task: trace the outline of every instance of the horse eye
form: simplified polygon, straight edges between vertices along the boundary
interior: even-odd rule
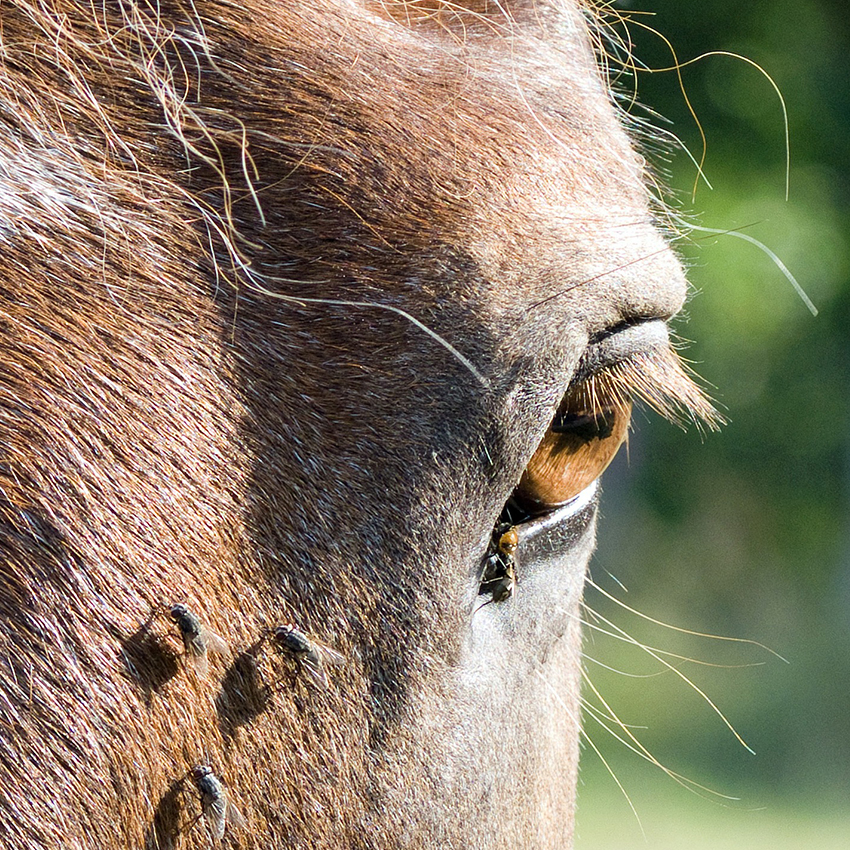
[[[584,388],[580,387],[567,394],[544,437],[528,465],[514,494],[514,499],[532,513],[544,512],[563,504],[576,496],[600,476],[613,459],[626,436],[631,412],[631,403],[620,399],[593,398],[592,405]]]

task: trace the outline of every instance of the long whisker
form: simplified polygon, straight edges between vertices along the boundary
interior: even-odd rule
[[[698,793],[696,788],[713,796],[732,801],[740,800],[740,798],[724,794],[701,784],[682,775],[666,767],[638,740],[627,725],[622,722],[591,681],[586,671],[582,669],[582,677],[609,713],[614,722],[621,728],[629,740],[625,739],[612,729],[601,719],[605,715],[594,708],[590,715],[613,736],[630,750],[657,767],[680,785],[693,793]],[[587,708],[591,703],[585,702]]]
[[[665,654],[675,655],[671,653],[664,653],[647,646],[636,640],[615,624],[597,612],[594,612],[595,616],[622,636],[624,641],[638,647],[671,671],[680,678],[706,702],[728,728],[743,747],[754,756],[756,752],[747,744],[725,715],[703,690],[677,668],[661,656]]]
[[[431,337],[444,348],[462,365],[470,372],[485,389],[489,389],[490,381],[459,351],[441,335],[403,309],[390,305],[377,302],[295,296],[288,295],[270,290],[253,280],[251,288],[273,298],[295,304],[317,304],[363,308],[372,308],[392,312],[402,317]],[[270,280],[293,283],[298,282],[276,277],[264,276]]]
[[[789,663],[786,659],[774,650],[760,642],[749,639],[731,637],[701,632],[680,627],[669,624],[638,611],[620,600],[611,594],[594,581],[591,577],[588,575],[585,582],[608,599],[629,612],[647,621],[679,633],[714,640],[751,645],[766,651],[785,663]]]
[[[748,234],[742,233],[740,229],[722,230],[691,224],[687,225],[690,229],[709,234],[730,236],[735,237],[754,245],[766,254],[790,283],[811,314],[817,316],[819,311],[796,278],[778,256],[778,255],[762,242]]]
[[[628,678],[641,679],[653,678],[666,675],[670,671],[664,670],[657,671],[653,673],[641,674],[632,673],[612,667],[585,653],[581,653],[581,656],[588,661],[598,666],[611,672]]]
[[[524,312],[529,312],[578,288],[580,288],[610,275],[640,263],[645,262],[670,250],[669,247],[666,246],[655,251],[650,252],[632,260],[610,268],[604,271],[563,288],[548,296],[528,306]]]
[[[585,619],[581,622],[590,629],[630,645],[635,645],[648,652],[652,652],[681,661],[682,665],[676,665],[665,663],[666,667],[677,670],[686,663],[707,667],[723,669],[739,669],[762,666],[765,662],[754,662],[732,665],[706,661],[679,654],[642,643],[621,630],[622,634],[612,632]],[[594,611],[584,604],[587,611],[598,616]]]
[[[585,730],[581,726],[580,718],[576,717],[574,712],[570,710],[557,691],[539,670],[534,670],[535,674],[541,679],[556,701],[573,721],[578,729],[581,736],[589,744],[609,773],[626,800],[646,841],[646,835],[640,817],[628,793],[604,756]]]
[[[600,717],[613,722],[617,722],[617,719],[591,703],[586,697],[580,695],[580,702],[583,708],[595,712]],[[649,727],[632,724],[625,724],[631,729],[638,729],[645,730]]]

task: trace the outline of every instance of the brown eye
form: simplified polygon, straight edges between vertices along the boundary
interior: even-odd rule
[[[514,497],[535,512],[559,506],[576,496],[596,479],[610,463],[626,436],[631,412],[631,404],[620,399],[589,398],[582,386],[566,396],[549,428],[522,476]]]

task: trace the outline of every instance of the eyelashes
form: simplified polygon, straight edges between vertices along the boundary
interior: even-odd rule
[[[682,359],[674,349],[667,345],[635,353],[582,380],[567,395],[576,397],[576,403],[590,410],[603,410],[609,407],[625,406],[635,400],[642,402],[668,420],[683,427],[690,421],[713,430],[718,430],[725,420],[689,373]]]

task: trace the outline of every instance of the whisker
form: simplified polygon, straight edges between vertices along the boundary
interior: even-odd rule
[[[601,722],[603,720],[617,722],[613,716],[607,714],[592,703],[586,697],[581,697],[580,702],[583,710],[593,714],[593,719],[600,723],[606,730],[610,732],[616,737],[616,733],[611,732],[611,730]],[[630,724],[624,724],[633,729],[638,729],[647,730],[646,726],[637,726]],[[629,746],[625,741],[622,742]]]
[[[617,722],[614,716],[607,714],[599,708],[591,703],[586,697],[580,695],[580,703],[583,708],[596,712],[599,716],[604,718],[613,722]],[[629,728],[646,730],[649,727],[630,724],[626,724]]]
[[[736,801],[740,798],[724,794],[701,784],[684,776],[662,764],[633,734],[627,724],[623,723],[590,680],[586,671],[582,669],[582,677],[593,692],[610,714],[612,719],[623,731],[629,740],[625,739],[607,725],[602,718],[604,714],[597,709],[589,714],[616,739],[622,743],[630,750],[658,768],[684,788],[701,797],[696,788],[713,796],[732,801]],[[585,702],[586,707],[590,704]]]
[[[621,635],[624,641],[640,648],[680,678],[705,701],[723,722],[743,747],[754,756],[756,752],[747,744],[725,715],[703,690],[684,674],[674,665],[664,659],[661,655],[670,655],[677,658],[676,654],[659,651],[642,643],[628,635],[625,631],[597,612],[594,612],[595,616],[605,623]],[[591,628],[600,628],[595,625]]]
[[[541,679],[556,701],[574,722],[579,730],[579,734],[589,744],[609,773],[626,800],[637,822],[645,841],[646,835],[639,815],[627,791],[608,762],[587,732],[583,729],[580,721],[561,698],[557,691],[539,670],[534,670],[535,674]]]
[[[655,251],[650,252],[632,260],[610,268],[604,271],[563,288],[528,306],[524,312],[527,313],[539,307],[576,289],[640,263],[645,262],[670,250],[669,247],[666,246]]]
[[[819,311],[796,278],[778,256],[775,252],[759,240],[736,229],[722,230],[691,224],[687,226],[692,230],[710,234],[732,236],[743,240],[757,247],[770,259],[789,282],[812,315],[817,316]]]
[[[696,631],[666,623],[643,613],[626,604],[608,592],[598,584],[588,575],[586,580],[588,584],[605,597],[629,612],[647,621],[679,633],[714,640],[752,645],[766,651],[785,663],[789,663],[787,659],[771,648],[757,641],[749,639],[730,637]]]
[[[651,651],[683,662],[681,666],[664,663],[671,669],[675,669],[688,663],[700,666],[724,669],[736,669],[763,666],[764,662],[754,662],[737,665],[731,665],[716,663],[681,655],[670,651],[642,643],[626,633],[624,630],[620,630],[624,636],[612,632],[586,620],[582,620],[582,624],[595,631],[622,642],[639,647],[647,652]],[[585,603],[584,607],[590,612],[595,613]]]
[[[666,669],[650,673],[642,674],[632,673],[610,666],[585,653],[581,653],[582,657],[598,666],[611,672],[628,678],[641,679],[646,679],[666,675],[670,672]]]
[[[258,283],[255,276],[250,288],[267,296],[290,303],[299,304],[317,304],[333,306],[342,306],[362,308],[372,308],[391,312],[400,316],[428,335],[449,352],[466,370],[470,372],[485,389],[489,389],[490,381],[473,365],[471,361],[441,335],[403,309],[390,305],[376,302],[310,297],[294,296],[272,291]],[[289,280],[277,277],[266,276],[266,279],[281,282],[297,283],[298,281]]]

